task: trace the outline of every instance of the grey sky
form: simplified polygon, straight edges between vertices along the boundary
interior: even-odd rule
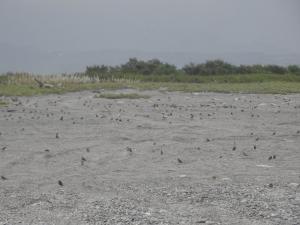
[[[198,63],[206,60],[219,58],[234,64],[300,64],[300,0],[0,0],[0,73],[8,71],[23,71],[49,73],[83,71],[86,65],[99,64],[108,64],[113,65],[123,63],[130,57],[137,57],[143,59],[157,58],[181,66],[192,61]]]
[[[226,52],[247,51],[300,53],[300,0],[295,0],[0,0],[0,43],[31,46],[51,51],[58,50],[70,50],[115,49],[157,51],[186,51],[209,52]]]

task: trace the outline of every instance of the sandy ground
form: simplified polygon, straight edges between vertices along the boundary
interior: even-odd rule
[[[258,95],[199,93],[172,93],[161,91],[150,91],[142,93],[150,95],[151,99],[123,100],[96,99],[93,92],[72,93],[60,96],[56,95],[14,99],[8,108],[0,108],[0,225],[27,224],[61,225],[76,224],[84,225],[91,224],[215,224],[286,224],[295,225],[300,223],[300,95]],[[122,90],[121,92],[137,92],[132,90]]]

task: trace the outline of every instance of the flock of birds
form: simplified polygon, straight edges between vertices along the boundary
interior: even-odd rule
[[[166,106],[170,109],[165,110],[164,112],[160,112],[162,117],[162,120],[166,120],[171,117],[174,116],[175,112],[174,110],[177,109],[180,111],[188,111],[188,109],[183,106],[181,106],[174,104],[163,104],[155,103],[151,106],[155,109],[157,109],[161,106]],[[205,114],[201,111],[199,114],[193,113],[189,113],[189,119],[194,120],[198,116],[201,121],[206,115],[209,118],[214,116],[216,112],[210,112]],[[120,114],[117,118],[110,117],[112,118],[110,120],[118,121],[116,122],[131,121],[128,119],[122,119],[120,115],[124,111],[122,108],[118,110]],[[9,114],[5,115],[6,120],[13,117],[13,113],[18,111],[16,109],[8,109],[5,111]],[[81,156],[80,161],[81,166],[84,166],[88,161],[85,156]],[[85,107],[89,107],[93,110],[93,107],[88,105],[91,103],[91,100],[87,101],[84,101],[83,106]],[[111,110],[112,104],[109,104],[103,107],[111,114]],[[231,109],[235,109],[238,107],[230,105],[217,106]],[[278,157],[274,154],[268,157],[268,160],[274,160]],[[126,147],[126,151],[129,153],[133,153],[133,148],[129,147]],[[237,149],[236,141],[234,141],[232,151],[236,151]],[[8,150],[8,146],[4,146],[0,148],[2,152],[3,152]],[[177,163],[180,164],[184,163],[184,160],[180,158],[177,158]],[[54,116],[54,112],[47,112],[46,117]],[[58,186],[64,186],[63,180],[58,180]],[[0,178],[4,181],[8,180],[7,176],[1,175]],[[209,107],[209,104],[200,104],[200,107]],[[261,117],[257,114],[251,113],[251,117]],[[54,138],[59,139],[60,135],[57,131]],[[107,116],[96,114],[96,117],[104,118]],[[59,118],[60,121],[64,121],[64,117],[62,114]],[[257,144],[253,144],[253,150],[257,150]],[[30,114],[38,111],[31,109],[28,114]],[[40,116],[35,116],[37,117],[32,116],[32,119],[40,119]],[[214,139],[207,138],[205,142],[210,142]],[[50,103],[54,106],[58,105],[56,101]],[[243,156],[248,156],[247,152],[242,152]],[[163,155],[164,153],[163,149],[160,150],[160,155]],[[33,107],[38,108],[38,104],[36,102]],[[230,114],[232,117],[235,113],[231,110]],[[86,148],[86,152],[88,153],[90,152],[90,148]],[[44,152],[50,152],[50,149],[45,149]],[[27,113],[25,108],[21,111],[24,113]],[[148,119],[151,115],[143,115]],[[259,141],[259,137],[256,137],[255,142]],[[272,134],[274,137],[276,134],[276,130]],[[135,107],[139,107],[139,105],[134,103]],[[68,114],[62,110],[61,109],[61,113]],[[75,119],[73,119],[73,124],[76,124]],[[245,110],[241,108],[241,112],[245,112]],[[78,119],[83,120],[84,118],[83,116]],[[296,134],[300,134],[300,130],[298,130]],[[16,104],[17,106],[22,105],[22,103]],[[249,135],[254,136],[253,132]],[[169,96],[167,100],[171,100]],[[157,99],[158,103],[161,99]],[[276,113],[280,113],[279,109]],[[249,103],[253,102],[250,99]],[[21,119],[20,115],[18,119]],[[0,131],[0,137],[2,134]],[[171,120],[169,123],[172,124]],[[48,109],[46,107],[46,112]]]

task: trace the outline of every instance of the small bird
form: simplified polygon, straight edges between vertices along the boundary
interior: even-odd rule
[[[8,179],[4,176],[1,176],[2,181],[3,180],[7,180]]]
[[[210,142],[210,139],[208,138],[207,137],[206,142]]]
[[[132,148],[128,147],[127,146],[126,150],[131,153],[132,153]]]
[[[237,148],[235,139],[234,138],[234,142],[233,146],[232,151],[235,151]]]
[[[178,163],[183,163],[183,161],[179,158],[177,158]]]
[[[51,151],[48,149],[43,150],[46,152],[47,152]]]
[[[257,146],[255,144],[253,147],[255,151],[257,147]]]
[[[276,155],[272,155],[274,156],[271,158],[276,159]]]
[[[60,180],[59,179],[58,183],[60,186],[64,186],[63,182]]]
[[[273,134],[273,136],[276,135],[276,132],[273,132],[272,136]]]
[[[259,137],[257,137],[256,140],[257,142],[259,139]]]
[[[270,160],[274,159],[273,158],[273,156],[271,156],[267,159]]]
[[[60,134],[56,133],[56,139],[59,139],[59,135]]]
[[[4,151],[8,148],[5,146],[3,148],[2,146],[2,151]]]
[[[90,152],[90,148],[86,148],[86,152]]]
[[[63,117],[62,115],[60,118],[60,119],[62,122],[64,118]]]
[[[81,165],[83,166],[85,161],[87,161],[85,157],[82,156],[81,159]]]
[[[163,150],[161,148],[160,154],[163,155]]]

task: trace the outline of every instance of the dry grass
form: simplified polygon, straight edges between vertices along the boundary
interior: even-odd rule
[[[0,107],[3,107],[8,105],[7,102],[0,100]]]
[[[290,81],[271,81],[243,83],[233,82],[234,83],[226,82],[217,82],[195,83],[173,82],[144,82],[120,79],[112,81],[95,81],[85,77],[75,76],[52,75],[50,76],[41,76],[26,74],[13,74],[15,75],[0,76],[0,96],[30,96],[48,94],[60,94],[68,92],[87,90],[99,90],[97,89],[113,90],[125,88],[131,88],[143,90],[152,90],[164,87],[168,91],[200,92],[213,92],[236,93],[242,92],[243,93],[274,93],[279,94],[296,93],[300,93],[300,82]],[[51,88],[40,88],[33,78],[36,78],[43,82],[54,86]],[[108,98],[122,98],[126,96],[102,96]],[[128,96],[125,98],[134,98],[139,96]]]

